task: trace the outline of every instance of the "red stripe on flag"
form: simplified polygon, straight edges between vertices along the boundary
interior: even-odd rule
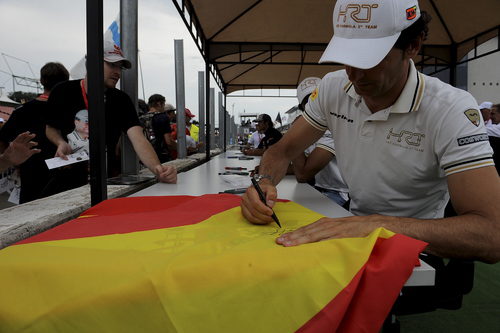
[[[174,227],[198,223],[207,219],[213,215],[238,206],[241,200],[241,196],[230,194],[211,194],[198,197],[188,196],[166,196],[121,198],[107,200],[85,211],[81,216],[90,216],[75,219],[37,235],[16,243],[21,244],[57,240],[99,236],[120,233],[125,233]]]
[[[353,333],[366,332],[379,332],[384,320],[388,315],[404,284],[410,276],[416,263],[418,263],[418,256],[428,244],[403,235],[397,234],[387,239],[379,238],[376,243],[367,262],[346,287],[318,313],[297,331],[302,333],[335,332]]]

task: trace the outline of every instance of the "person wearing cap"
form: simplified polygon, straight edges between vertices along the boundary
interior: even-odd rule
[[[491,108],[490,118],[491,122],[492,125],[496,125],[500,124],[500,104],[493,104]]]
[[[39,153],[33,155],[23,163],[18,166],[21,185],[20,188],[19,203],[24,203],[44,197],[44,190],[54,171],[48,169],[45,160],[54,156],[55,152],[55,148],[53,144],[49,142],[45,134],[46,119],[48,110],[48,98],[56,85],[69,79],[69,73],[63,64],[56,62],[48,62],[40,68],[40,81],[43,87],[43,93],[36,98],[23,104],[20,108],[15,109],[4,126],[0,131],[0,144],[4,149],[21,134],[27,132],[33,133],[38,144]]]
[[[491,116],[490,123],[486,125],[486,128],[489,139],[490,144],[493,150],[493,157],[498,174],[500,176],[500,104],[495,104],[491,106]]]
[[[151,123],[151,127],[153,134],[153,146],[159,158],[162,163],[172,159],[171,152],[172,151],[176,150],[176,143],[172,136],[172,131],[171,124],[172,120],[175,116],[175,108],[170,104],[166,104],[163,96],[156,94],[149,97],[150,113],[148,114],[152,114]],[[159,101],[154,102],[155,99],[159,99]]]
[[[491,114],[490,123],[486,125],[486,128],[488,136],[500,138],[500,104],[495,104],[491,106]]]
[[[256,126],[256,130],[252,133],[250,135],[247,142],[246,146],[247,150],[249,148],[258,148],[259,145],[264,136],[263,130],[259,123],[256,123],[255,128]]]
[[[261,114],[252,122],[256,122],[258,127],[260,127],[260,130],[264,135],[259,144],[257,148],[252,148],[244,149],[243,152],[245,155],[256,156],[262,156],[265,151],[271,146],[278,142],[282,138],[282,134],[275,128],[273,122],[271,118],[268,114]]]
[[[71,148],[73,153],[78,151],[83,150],[89,153],[89,139],[88,114],[88,110],[84,109],[76,113],[74,120],[74,130],[67,135],[67,141]]]
[[[241,207],[243,215],[253,223],[272,223],[272,207],[278,196],[276,185],[283,177],[290,161],[329,129],[334,137],[339,167],[349,188],[351,217],[339,218],[323,218],[309,225],[278,237],[276,242],[284,246],[291,246],[333,238],[363,237],[380,227],[428,242],[427,252],[441,257],[466,258],[493,263],[500,261],[500,181],[495,170],[488,138],[476,101],[469,93],[418,72],[412,60],[418,53],[428,31],[427,24],[430,18],[426,13],[421,13],[416,0],[387,0],[363,1],[337,0],[333,14],[334,35],[319,62],[343,63],[346,69],[327,74],[311,96],[303,114],[282,139],[265,153],[261,161],[258,178],[269,207],[263,204],[254,188],[248,188],[242,199]],[[450,198],[458,216],[444,217],[444,210]]]
[[[189,155],[197,152],[199,147],[201,146],[201,143],[198,143],[192,138],[190,129],[191,127],[191,119],[196,116],[187,108],[185,108],[185,128],[186,142],[186,146],[187,154]],[[172,137],[176,143],[177,139],[178,128],[176,123],[172,125]],[[177,148],[173,152],[173,156],[177,157]]]
[[[314,184],[314,188],[341,206],[347,202],[348,198],[348,188],[341,176],[335,155],[335,147],[331,132],[327,130],[321,138],[315,143],[306,149],[304,153],[298,155],[298,157],[292,160],[293,172],[298,182],[306,182]],[[308,77],[301,81],[297,88],[297,96],[299,104],[299,110],[304,111],[305,106],[311,93],[318,87],[322,79],[315,77]]]
[[[176,169],[172,166],[166,166],[161,164],[153,148],[144,135],[136,110],[129,96],[115,87],[121,76],[121,70],[131,68],[131,62],[125,58],[120,47],[111,40],[105,40],[104,45],[104,64],[105,110],[106,126],[105,130],[106,134],[105,141],[107,156],[108,177],[115,176],[120,170],[120,157],[117,151],[118,143],[122,133],[126,133],[130,140],[139,158],[148,169],[155,174],[159,181],[169,183],[175,183],[177,178]],[[67,155],[71,153],[71,147],[65,139],[67,135],[73,131],[75,114],[81,110],[88,110],[88,81],[86,76],[83,80],[76,80],[65,82],[55,87],[49,98],[49,108],[46,132],[49,139],[57,148],[55,156],[67,159]],[[88,182],[88,162],[81,162],[70,165],[66,168],[60,168],[58,177],[52,181],[53,187],[48,190],[53,194],[84,185]]]
[[[492,122],[490,118],[491,116],[491,109],[494,103],[486,101],[484,102],[483,102],[479,105],[479,109],[480,111],[485,124],[486,125],[491,124]]]

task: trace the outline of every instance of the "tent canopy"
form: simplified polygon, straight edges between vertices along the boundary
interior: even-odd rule
[[[209,63],[218,83],[226,93],[247,89],[286,88],[295,88],[302,79],[309,76],[321,77],[328,72],[340,69],[338,65],[321,65],[317,63],[333,34],[332,17],[335,0],[233,0],[229,2],[225,0],[173,0],[204,57]],[[473,2],[462,0],[420,0],[421,9],[426,11],[432,16],[429,37],[425,43],[420,56],[416,61],[419,66],[453,66],[478,45],[498,35],[500,28],[500,0],[478,0]]]

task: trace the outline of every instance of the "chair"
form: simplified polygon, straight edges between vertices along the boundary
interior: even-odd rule
[[[436,269],[435,286],[407,287],[403,287],[401,292],[383,326],[382,333],[400,333],[400,328],[397,316],[435,311],[437,309],[441,309],[456,310],[461,308],[462,304],[463,296],[469,293],[473,288],[474,274],[474,262],[465,260],[453,259],[445,259],[433,255],[422,253],[419,258]],[[450,201],[445,210],[445,217],[457,216]]]

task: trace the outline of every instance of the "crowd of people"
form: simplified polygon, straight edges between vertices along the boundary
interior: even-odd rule
[[[45,159],[56,157],[66,160],[70,154],[80,153],[89,154],[89,132],[88,119],[87,76],[82,80],[69,80],[69,73],[62,64],[50,62],[41,68],[40,76],[44,91],[40,96],[16,109],[0,131],[1,167],[19,166],[21,184],[20,203],[28,202],[87,184],[89,180],[89,162],[84,160],[62,167],[48,170]],[[104,41],[104,59],[105,114],[106,134],[105,141],[108,178],[120,174],[120,138],[123,132],[128,136],[140,160],[161,182],[172,183],[177,182],[177,172],[174,166],[162,164],[152,144],[144,134],[136,109],[129,96],[115,87],[123,70],[131,67],[130,61],[125,58],[120,48],[112,41]]]
[[[0,131],[0,173],[14,166],[18,169],[21,186],[20,190],[19,203],[24,203],[78,187],[87,184],[89,180],[89,162],[85,160],[55,169],[49,169],[45,161],[56,156],[67,161],[69,155],[77,153],[89,156],[90,151],[89,122],[87,88],[87,76],[82,80],[69,80],[69,73],[61,63],[50,62],[41,67],[40,80],[44,90],[38,97],[14,110],[8,121],[2,124]],[[106,161],[108,177],[114,177],[121,173],[120,138],[122,134],[127,135],[142,163],[163,183],[176,183],[177,173],[174,167],[163,163],[176,159],[178,154],[176,114],[176,109],[172,104],[166,103],[165,97],[159,94],[150,95],[147,103],[139,99],[137,109],[133,104],[129,96],[115,87],[121,76],[122,71],[130,68],[132,64],[123,54],[120,48],[111,40],[106,40],[104,44],[105,130]],[[202,145],[199,141],[199,129],[191,111],[185,108],[186,123],[178,128],[185,127],[187,155],[198,152]]]

